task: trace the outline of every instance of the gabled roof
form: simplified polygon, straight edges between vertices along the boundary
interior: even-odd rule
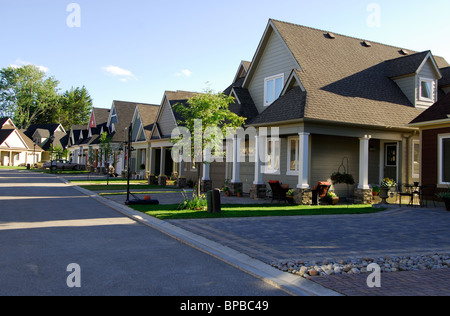
[[[30,125],[26,131],[24,131],[25,135],[26,135],[30,138],[33,138],[33,136],[38,128],[42,132],[43,130],[47,130],[49,134],[49,135],[53,135],[57,130],[65,131],[62,125],[57,123],[52,123],[54,124],[36,124]]]
[[[144,104],[140,104],[136,106],[135,115],[134,113],[133,121],[135,121],[137,114],[140,117],[143,130],[145,137],[147,141],[151,139],[151,135],[154,123],[155,123],[156,119],[159,109],[159,105]]]
[[[247,88],[257,68],[267,42],[270,36],[279,36],[284,46],[296,65],[295,73],[307,93],[307,99],[303,111],[303,118],[313,120],[385,127],[394,127],[403,128],[415,117],[420,114],[421,110],[415,108],[391,78],[386,75],[388,66],[391,68],[390,72],[398,74],[404,72],[398,69],[403,64],[407,65],[414,64],[407,71],[414,68],[418,61],[423,61],[429,52],[410,57],[405,56],[402,48],[372,42],[369,46],[365,40],[336,34],[330,38],[329,32],[275,20],[270,20],[242,87]],[[438,69],[450,66],[443,58],[433,57]]]
[[[446,86],[450,86],[450,67],[445,67],[440,69],[442,76],[442,77],[439,81],[439,86],[443,87]]]
[[[0,145],[4,143],[12,134],[16,134],[17,136],[21,141],[24,145],[24,149],[33,150],[38,151],[36,152],[41,152],[43,151],[41,147],[37,145],[35,146],[33,141],[26,135],[23,132],[16,128],[14,124],[11,119],[7,118],[3,118],[1,119],[0,120]]]
[[[442,77],[440,72],[437,66],[433,56],[430,51],[424,51],[426,52],[417,53],[410,55],[400,57],[386,61],[386,75],[391,78],[399,77],[410,74],[414,74],[418,73],[423,66],[427,60],[431,60],[434,66],[438,78]]]
[[[448,94],[438,101],[432,106],[426,110],[417,117],[410,123],[412,126],[431,125],[434,123],[438,123],[443,122],[450,123],[450,94]]]

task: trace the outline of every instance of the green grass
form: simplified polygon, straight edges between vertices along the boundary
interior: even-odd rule
[[[222,214],[211,214],[204,211],[176,210],[178,205],[133,205],[132,208],[136,210],[157,218],[165,220],[172,219],[189,219],[212,218],[252,217],[275,216],[290,216],[313,215],[327,215],[350,214],[364,214],[380,212],[386,210],[382,208],[374,208],[370,205],[363,205],[311,206],[303,206],[280,204],[260,204],[238,205],[222,205]]]

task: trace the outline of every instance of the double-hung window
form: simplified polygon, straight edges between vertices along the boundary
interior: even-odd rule
[[[270,106],[273,102],[277,100],[281,94],[283,88],[284,80],[284,74],[280,74],[273,76],[266,78],[265,77],[264,88],[264,105],[266,106]]]
[[[439,184],[441,184],[450,185],[450,134],[446,134],[444,135],[440,135],[439,138]]]
[[[420,77],[419,98],[422,101],[434,102],[434,80],[431,79],[421,78]]]
[[[278,138],[268,138],[267,140],[266,151],[266,165],[265,172],[268,173],[275,174],[279,174],[280,172],[280,139]]]
[[[299,140],[298,136],[294,136],[296,137],[288,137],[287,159],[287,175],[298,175],[299,167]]]

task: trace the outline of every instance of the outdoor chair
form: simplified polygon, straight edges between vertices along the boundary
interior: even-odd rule
[[[398,196],[400,208],[402,204],[402,197],[406,196],[406,197],[410,198],[407,200],[409,201],[407,205],[409,206],[413,206],[414,204],[414,196],[417,196],[420,200],[420,195],[418,183],[417,185],[404,184],[401,184],[397,185],[397,196]]]
[[[313,205],[320,205],[320,202],[326,200],[328,192],[331,186],[331,183],[329,182],[319,182],[318,185],[313,188],[312,193],[313,201]]]
[[[271,188],[272,194],[272,203],[275,199],[281,201],[285,201],[287,202],[286,194],[289,190],[289,188],[283,188],[279,181],[269,181],[269,184]]]
[[[436,207],[436,188],[437,188],[436,184],[430,184],[428,185],[423,185],[420,189],[420,198],[422,208],[423,206],[427,207],[428,205],[428,200],[432,200],[433,202],[434,207]]]

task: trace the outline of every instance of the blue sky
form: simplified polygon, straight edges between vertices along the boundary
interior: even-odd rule
[[[36,64],[60,81],[61,89],[66,90],[73,86],[86,86],[94,100],[94,106],[110,108],[112,100],[120,100],[159,104],[165,90],[203,91],[206,87],[221,92],[231,83],[241,59],[251,61],[268,21],[272,18],[418,51],[430,50],[436,55],[445,57],[450,63],[450,42],[448,38],[450,4],[448,0],[409,1],[403,0],[388,1],[360,0],[323,1],[283,0],[272,1],[262,0],[226,0],[154,1],[130,0],[126,1],[108,0],[0,0],[2,43],[0,50],[0,68],[11,65]],[[79,27],[69,27],[67,20],[73,21],[80,22]],[[77,3],[79,10],[67,10],[70,3]]]

